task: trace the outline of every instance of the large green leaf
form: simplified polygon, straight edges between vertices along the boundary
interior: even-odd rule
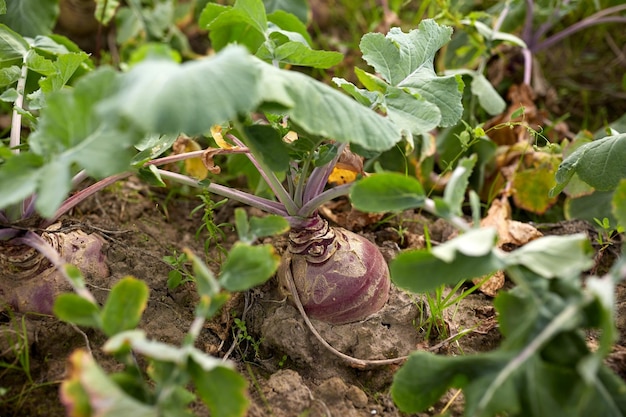
[[[24,36],[33,37],[40,35],[47,35],[51,33],[59,13],[58,0],[48,0],[44,1],[36,0],[10,0],[7,4],[7,13],[4,15],[0,15],[0,22],[8,25],[14,30]]]
[[[29,46],[25,39],[19,34],[4,24],[0,24],[0,67],[6,67],[14,65],[21,65],[24,58],[29,50]]]
[[[397,173],[380,173],[365,178],[355,183],[350,192],[350,197],[353,205],[359,210],[373,212],[399,211],[408,209],[421,207],[424,203],[426,198],[422,186],[416,179]]]
[[[17,203],[25,199],[35,191],[37,187],[37,182],[41,167],[44,162],[40,156],[28,153],[22,153],[18,155],[12,156],[0,166],[0,188],[3,192],[0,192],[0,208],[5,208],[12,204]]]
[[[357,143],[367,149],[380,151],[389,149],[401,139],[400,133],[396,126],[389,120],[327,85],[300,73],[278,69],[259,60],[257,66],[262,75],[260,88],[263,101],[280,105],[282,111],[289,115],[291,120],[309,133],[343,142]]]
[[[110,100],[102,104],[102,112],[118,112],[130,122],[149,132],[168,133],[184,132],[191,135],[207,133],[211,127],[252,111],[260,101],[258,70],[243,47],[230,46],[213,57],[180,64],[164,60],[150,60],[137,65],[123,76],[121,90]]]
[[[547,236],[532,241],[520,248],[508,254],[506,262],[512,264],[523,265],[538,274],[547,278],[552,278],[558,276],[563,277],[567,277],[592,267],[594,263],[591,256],[592,252],[591,246],[586,235],[582,234],[575,234],[567,236]]]
[[[377,105],[393,120],[409,134],[409,138],[423,134],[437,126],[452,126],[461,118],[463,110],[461,102],[463,83],[460,76],[452,75],[439,76],[435,71],[433,61],[438,50],[449,41],[452,31],[451,27],[441,26],[429,19],[421,22],[418,29],[405,33],[398,28],[392,28],[386,36],[380,33],[370,33],[363,36],[360,46],[364,58],[385,81],[382,85],[382,89],[385,94],[383,102]],[[369,91],[381,91],[381,83],[363,83]],[[348,91],[356,91],[349,88],[349,83],[342,82],[341,86]],[[362,73],[358,78],[363,82],[364,77]]]
[[[29,141],[32,152],[42,157],[46,164],[38,169],[38,174],[31,173],[31,179],[36,185],[37,198],[36,207],[39,213],[46,217],[51,216],[66,197],[71,187],[71,177],[76,166],[85,169],[87,173],[97,178],[103,178],[129,169],[132,155],[131,148],[134,138],[131,132],[120,132],[100,117],[94,110],[95,104],[115,91],[118,76],[113,70],[104,68],[81,79],[73,90],[62,90],[47,96],[47,105],[41,114],[37,130],[31,134]],[[0,173],[0,185],[4,182]],[[33,183],[27,186],[32,189]],[[1,167],[0,172],[7,168]]]
[[[551,195],[555,195],[562,191],[572,177],[576,173],[581,180],[600,191],[606,191],[615,189],[621,179],[626,178],[626,138],[626,134],[619,134],[610,136],[587,143],[579,147],[562,162],[556,173],[556,178],[558,185],[551,190]]]
[[[436,247],[432,251],[424,250],[407,251],[400,254],[390,263],[390,272],[392,280],[400,287],[419,293],[427,292],[446,284],[455,284],[463,280],[480,277],[495,272],[505,266],[504,261],[493,252],[496,238],[496,230],[491,228],[482,228],[469,231],[458,237]]]
[[[472,356],[440,356],[425,352],[416,351],[412,353],[407,361],[395,375],[391,389],[391,394],[394,401],[402,411],[409,413],[416,413],[424,410],[436,403],[439,398],[451,387],[462,388],[473,382],[477,382],[478,378],[483,375],[493,375],[510,360],[510,355],[498,352]],[[509,397],[511,385],[502,388],[507,388],[506,393]]]

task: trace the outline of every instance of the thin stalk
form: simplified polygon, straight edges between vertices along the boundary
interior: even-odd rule
[[[548,48],[559,42],[563,39],[577,32],[592,26],[605,23],[626,23],[626,17],[618,16],[596,17],[600,12],[597,13],[559,32],[536,45],[535,46],[532,51],[535,53]],[[626,5],[616,6],[621,8],[626,10]]]
[[[347,145],[347,143],[343,143],[338,146],[337,154],[331,162],[321,167],[316,167],[312,172],[308,179],[303,199],[304,204],[308,203],[310,200],[321,194],[328,179],[343,152]]]
[[[84,189],[79,191],[64,201],[62,205],[57,210],[53,216],[43,221],[40,225],[41,228],[46,228],[55,222],[59,217],[67,212],[90,196],[112,184],[131,175],[131,172],[127,172],[108,177]]]
[[[447,221],[460,230],[465,232],[471,230],[471,225],[466,222],[462,217],[453,215],[446,218]],[[431,213],[432,214],[439,215],[436,208],[435,202],[431,198],[426,198],[424,204],[423,209]]]
[[[534,40],[532,32],[533,26],[534,4],[534,0],[526,0],[526,14],[524,23],[522,31],[522,39],[530,49],[532,44],[534,44],[535,38]]]
[[[68,274],[65,268],[66,263],[55,249],[45,240],[42,237],[31,231],[27,231],[25,235],[21,237],[13,239],[11,243],[18,244],[23,244],[32,247],[50,261],[53,265],[72,286],[78,295],[90,301],[95,304],[96,302],[93,296],[86,288],[78,286],[72,278]]]
[[[532,72],[533,60],[532,53],[529,48],[522,49],[522,53],[524,60],[524,68],[523,83],[529,85],[530,85],[532,78]]]
[[[289,214],[282,204],[270,200],[217,184],[212,183],[207,186],[199,184],[199,181],[184,175],[160,169],[157,170],[162,177],[187,185],[199,188],[205,188],[210,192],[242,203],[254,207],[258,208],[269,213],[287,217]]]
[[[307,173],[309,169],[311,162],[311,155],[309,155],[304,161],[295,189],[294,194],[294,200],[296,204],[302,208],[303,202],[304,204],[303,197],[305,189]]]
[[[20,110],[23,110],[24,95],[28,69],[26,65],[26,55],[23,59],[23,63],[20,76],[17,83],[17,97],[14,104],[11,127],[10,140],[10,145],[13,153],[18,154],[19,152],[19,146],[21,142],[21,134],[22,116]]]
[[[270,188],[271,188],[277,198],[284,206],[288,214],[294,216],[299,208],[295,203],[292,198],[273,172],[261,159],[256,158],[252,151],[246,155],[257,169]],[[227,134],[228,137],[239,146],[245,147],[244,143],[232,134]],[[241,134],[245,135],[243,128],[238,129]]]
[[[302,206],[298,212],[298,216],[306,218],[310,217],[321,205],[336,198],[341,196],[348,195],[352,186],[352,183],[347,183],[329,189],[323,192],[310,200]]]

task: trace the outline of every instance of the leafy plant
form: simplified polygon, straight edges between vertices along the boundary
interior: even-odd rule
[[[195,318],[181,346],[177,347],[149,339],[143,331],[136,329],[148,301],[149,291],[145,283],[131,277],[125,277],[114,285],[104,305],[100,307],[86,288],[82,277],[75,268],[66,265],[67,272],[73,279],[75,294],[62,294],[55,301],[54,312],[63,321],[98,329],[109,337],[102,349],[114,357],[124,366],[121,371],[108,376],[87,351],[77,350],[70,357],[70,373],[61,386],[61,398],[69,414],[92,415],[118,415],[122,413],[135,413],[146,416],[192,415],[188,406],[197,397],[205,404],[212,414],[227,417],[244,415],[248,405],[245,393],[247,383],[234,369],[232,364],[207,355],[194,346],[206,320],[214,316],[228,299],[232,291],[242,291],[266,281],[275,273],[280,260],[270,245],[252,246],[240,241],[229,254],[217,279],[201,260],[188,250],[185,254],[192,263],[194,279],[200,298],[195,310]],[[151,363],[146,373],[136,362],[135,353],[143,356]],[[196,393],[191,392],[188,386],[192,382]]]
[[[422,411],[434,404],[449,388],[461,388],[465,396],[465,413],[472,416],[515,415],[534,416],[555,415],[586,415],[597,412],[606,415],[622,415],[626,410],[626,405],[619,394],[626,386],[602,361],[610,351],[616,336],[614,320],[614,287],[623,277],[623,262],[618,262],[610,274],[602,277],[588,277],[584,286],[580,274],[592,265],[589,243],[584,235],[554,236],[539,238],[507,254],[494,246],[497,238],[495,229],[471,227],[456,215],[460,202],[452,198],[428,199],[416,180],[398,174],[382,173],[363,179],[354,186],[351,192],[352,201],[359,209],[373,211],[399,210],[418,207],[448,219],[462,231],[461,235],[430,250],[412,250],[399,254],[390,264],[392,281],[400,287],[415,292],[429,291],[443,284],[454,284],[467,279],[479,277],[503,269],[517,285],[513,290],[499,294],[495,301],[504,341],[498,349],[487,353],[455,357],[440,357],[427,352],[414,352],[394,377],[392,396],[401,410],[412,413]],[[592,350],[587,346],[582,328],[598,328],[601,332],[598,350]],[[457,195],[467,184],[449,185],[447,196]]]

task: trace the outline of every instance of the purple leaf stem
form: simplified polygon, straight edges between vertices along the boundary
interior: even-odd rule
[[[12,240],[11,242],[15,244],[23,244],[32,247],[49,260],[54,266],[72,286],[77,294],[95,304],[96,302],[91,293],[85,288],[77,285],[75,281],[69,276],[65,268],[66,263],[55,249],[45,240],[42,237],[31,231],[29,231],[23,236]]]
[[[524,70],[523,83],[529,85],[530,85],[532,76],[532,71],[533,61],[532,52],[527,48],[523,48],[522,53],[524,60]]]
[[[309,217],[323,204],[334,199],[335,198],[349,194],[352,184],[353,183],[347,183],[329,189],[323,192],[312,198],[301,207],[298,212],[298,216],[305,217]]]
[[[10,227],[0,229],[0,241],[4,241],[9,240],[13,238],[18,235],[21,231],[17,229],[12,228],[9,226]]]
[[[23,208],[22,220],[23,219],[24,219],[32,217],[35,211],[36,194],[33,194],[28,197],[22,202]]]
[[[309,201],[322,193],[330,175],[348,143],[341,143],[339,146],[336,154],[332,161],[325,165],[314,169],[309,177],[306,187],[303,199],[303,203],[306,205]]]
[[[9,222],[8,218],[6,216],[5,212],[2,210],[0,210],[0,222],[2,222],[6,224],[10,223]]]
[[[62,203],[62,204],[52,217],[43,221],[40,225],[41,228],[46,228],[55,222],[59,217],[67,212],[90,196],[110,185],[131,175],[131,172],[127,172],[105,178],[90,186],[77,192]]]
[[[531,48],[534,43],[535,39],[533,36],[533,26],[534,4],[534,0],[526,0],[526,14],[524,24],[522,31],[522,40],[526,43],[527,47]]]
[[[159,174],[163,177],[192,187],[205,188],[210,192],[242,203],[254,207],[258,208],[269,213],[287,217],[288,213],[284,206],[280,203],[246,193],[242,191],[234,189],[217,184],[212,183],[207,186],[201,184],[196,180],[190,177],[180,174],[160,169],[158,169]]]
[[[594,25],[606,23],[626,23],[626,17],[622,16],[613,16],[597,17],[601,13],[606,12],[606,9],[580,21],[559,32],[536,45],[532,50],[534,53],[550,47],[559,42],[563,39],[577,32]],[[616,6],[612,9],[620,8],[621,9],[626,9],[626,5]]]
[[[298,208],[292,198],[272,171],[266,168],[251,152],[246,154],[249,159],[257,169],[261,176],[272,190],[274,194],[283,205],[287,212],[293,215],[297,212]],[[245,144],[238,138],[231,134],[227,134],[227,137],[241,147],[245,147]]]

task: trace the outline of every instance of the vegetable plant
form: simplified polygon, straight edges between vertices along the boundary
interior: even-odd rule
[[[148,303],[149,289],[145,283],[133,277],[124,277],[114,285],[103,306],[99,306],[85,285],[84,279],[76,268],[70,265],[61,265],[72,278],[75,292],[62,294],[55,301],[54,314],[62,320],[80,326],[94,328],[104,333],[109,338],[102,348],[122,365],[122,370],[108,375],[86,349],[78,349],[69,357],[69,374],[61,385],[60,396],[68,415],[92,415],[113,416],[123,414],[147,416],[193,416],[189,405],[198,398],[214,416],[243,416],[249,404],[246,395],[247,384],[231,362],[210,356],[194,346],[206,321],[215,315],[229,298],[232,292],[245,290],[266,281],[276,272],[280,259],[270,244],[251,246],[248,238],[253,235],[259,237],[284,231],[288,226],[283,219],[270,217],[249,222],[245,215],[239,215],[239,224],[246,232],[230,251],[217,278],[199,258],[189,251],[184,252],[192,264],[194,280],[199,297],[195,310],[195,317],[180,347],[149,339],[144,331],[136,328]],[[136,355],[140,355],[151,363],[147,371],[138,365]],[[193,392],[188,388],[191,383],[194,388]]]
[[[603,363],[617,337],[614,322],[614,303],[615,285],[624,278],[624,261],[618,261],[612,270],[605,276],[581,278],[581,274],[592,266],[590,245],[585,235],[541,237],[512,252],[504,252],[495,246],[497,235],[495,229],[472,226],[459,217],[462,200],[457,198],[465,190],[472,165],[461,161],[453,176],[459,179],[448,185],[443,198],[430,199],[424,194],[419,181],[396,173],[380,173],[359,181],[351,191],[352,203],[361,209],[371,211],[401,210],[413,207],[421,208],[448,220],[460,230],[460,236],[431,249],[411,250],[399,254],[390,264],[391,278],[398,287],[419,293],[433,290],[443,284],[452,284],[504,270],[517,286],[513,290],[500,293],[494,301],[504,342],[496,350],[485,353],[455,357],[444,357],[421,351],[412,353],[395,376],[391,391],[393,399],[402,411],[413,413],[426,410],[451,388],[461,389],[465,397],[465,416],[491,416],[505,414],[514,416],[575,415],[623,415],[626,410],[623,394],[626,384]],[[583,329],[600,329],[599,348],[594,350],[587,345]],[[478,200],[474,198],[473,213],[479,213]]]
[[[409,33],[394,30],[390,35],[363,40],[370,48],[367,57],[377,71],[390,64],[403,69],[382,75],[390,84],[385,90],[386,103],[358,102],[301,73],[280,68],[288,64],[324,67],[337,62],[338,53],[311,50],[304,25],[295,17],[278,9],[267,16],[261,0],[239,0],[230,8],[208,3],[199,20],[208,30],[217,52],[215,56],[179,64],[166,54],[151,55],[122,75],[104,66],[80,78],[72,89],[57,89],[44,96],[49,106],[42,108],[35,129],[28,138],[28,150],[19,149],[21,127],[15,123],[10,149],[0,170],[0,183],[10,190],[0,198],[0,206],[6,211],[4,239],[33,246],[38,235],[30,230],[23,238],[13,222],[36,212],[45,218],[38,226],[45,228],[82,199],[133,172],[154,183],[164,185],[164,179],[191,185],[287,218],[291,226],[289,247],[279,275],[284,277],[289,269],[307,312],[314,317],[337,323],[360,320],[381,308],[388,298],[389,284],[387,265],[375,245],[355,233],[331,226],[317,214],[320,204],[349,192],[350,183],[324,189],[336,165],[361,175],[357,157],[349,152],[348,143],[371,152],[385,151],[403,138],[409,139],[437,126],[453,124],[460,116],[460,78],[453,76],[437,76],[433,66],[434,53],[450,38],[451,30],[428,20]],[[275,201],[156,167],[203,155],[207,166],[214,170],[214,154],[242,153],[248,156],[276,197]],[[23,81],[31,69],[27,57],[33,54],[28,40],[4,26],[5,49],[9,50]],[[179,134],[202,135],[211,132],[219,148],[160,157],[170,147]],[[68,191],[89,176],[104,179],[64,201]],[[16,115],[20,114],[24,92],[17,87]],[[428,85],[439,85],[445,94],[435,94]],[[387,118],[363,104],[386,111]],[[409,127],[423,115],[427,120]],[[235,40],[246,48],[230,45]],[[369,74],[370,84],[378,78]],[[286,186],[278,177],[286,176]],[[235,36],[242,30],[247,36]]]

